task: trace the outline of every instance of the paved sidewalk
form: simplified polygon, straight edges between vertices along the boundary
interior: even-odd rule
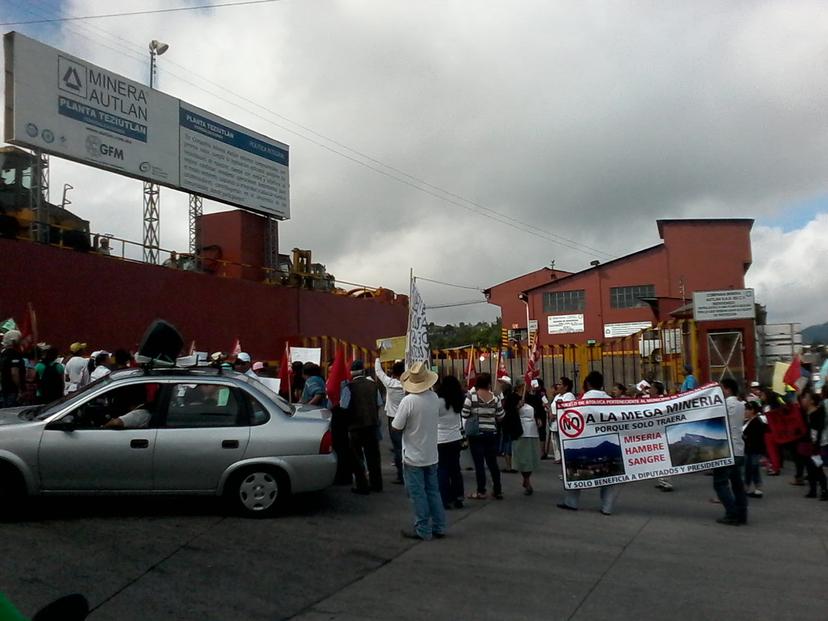
[[[391,472],[386,466],[386,492],[365,497],[352,495],[346,486],[299,498],[284,515],[264,521],[225,516],[217,502],[207,499],[54,499],[41,504],[38,517],[26,522],[0,525],[0,589],[28,615],[53,598],[71,592],[85,593],[94,608],[90,621],[233,621],[295,619],[304,621],[374,619],[561,619],[592,620],[615,619],[824,621],[828,616],[825,570],[828,565],[828,503],[803,499],[803,487],[791,487],[783,477],[767,479],[765,499],[751,502],[748,527],[729,527],[714,523],[723,510],[713,503],[712,478],[699,474],[674,478],[675,493],[661,493],[648,481],[623,486],[614,516],[600,515],[597,491],[584,491],[580,512],[565,512],[554,507],[561,497],[558,466],[542,461],[532,497],[523,496],[518,474],[503,474],[505,500],[467,501],[467,509],[449,512],[449,534],[445,540],[418,543],[400,538],[399,529],[410,525],[411,511],[402,487],[390,484]],[[465,471],[467,489],[471,489],[473,474]]]
[[[722,526],[713,521],[722,514],[721,506],[713,503],[712,478],[701,474],[674,478],[676,491],[664,494],[645,481],[623,487],[615,516],[600,515],[597,491],[582,494],[583,509],[574,513],[555,508],[559,495],[558,469],[545,462],[537,478],[534,497],[519,495],[519,475],[505,475],[506,500],[487,501],[467,512],[451,512],[450,536],[444,540],[419,543],[386,565],[295,617],[303,621],[374,619],[575,619],[581,621],[607,619],[769,619],[828,620],[828,592],[824,578],[828,560],[828,503],[803,499],[804,488],[790,486],[784,477],[769,478],[764,499],[751,501],[749,526],[739,527]]]

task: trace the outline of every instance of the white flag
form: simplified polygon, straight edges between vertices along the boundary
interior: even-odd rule
[[[412,278],[409,303],[409,312],[408,339],[406,353],[406,366],[410,368],[413,363],[423,361],[430,364],[430,351],[428,343],[426,307]]]

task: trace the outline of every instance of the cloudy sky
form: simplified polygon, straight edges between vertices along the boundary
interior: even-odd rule
[[[158,88],[291,145],[291,220],[281,226],[281,248],[306,247],[340,279],[407,290],[408,273],[483,288],[549,263],[573,271],[659,242],[654,219],[669,217],[754,217],[753,264],[747,278],[774,321],[800,321],[805,325],[826,321],[828,214],[828,6],[824,1],[611,2],[420,0],[283,0],[267,4],[61,23],[6,26],[140,81],[148,79],[147,42],[156,38],[171,45],[159,62]],[[53,200],[65,181],[74,185],[72,209],[92,222],[93,230],[137,240],[141,238],[141,183],[52,158]],[[0,22],[79,16],[189,4],[162,0],[4,0],[0,5]],[[161,247],[187,250],[187,196],[163,189]],[[436,305],[482,298],[476,291],[421,283],[426,304]],[[496,308],[480,305],[432,311],[430,319],[440,322],[494,318]],[[211,202],[206,211],[227,209]]]

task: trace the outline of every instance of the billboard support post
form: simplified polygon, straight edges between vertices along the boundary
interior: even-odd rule
[[[203,214],[203,198],[193,193],[189,194],[189,251],[197,260],[201,250],[201,245],[199,219]]]
[[[33,153],[29,198],[30,208],[32,212],[32,218],[30,226],[31,239],[43,243],[49,243],[49,231],[47,210],[49,179],[49,158],[39,150],[35,149]]]
[[[278,269],[279,265],[278,230],[278,220],[270,216],[267,216],[266,239],[265,257],[266,267],[274,271]],[[272,271],[266,276],[269,281],[274,277],[274,272]]]

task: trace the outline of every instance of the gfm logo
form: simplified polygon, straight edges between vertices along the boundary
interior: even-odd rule
[[[99,159],[103,157],[120,160],[124,160],[124,149],[102,142],[97,136],[91,135],[86,138],[86,149],[89,156],[95,159]]]

